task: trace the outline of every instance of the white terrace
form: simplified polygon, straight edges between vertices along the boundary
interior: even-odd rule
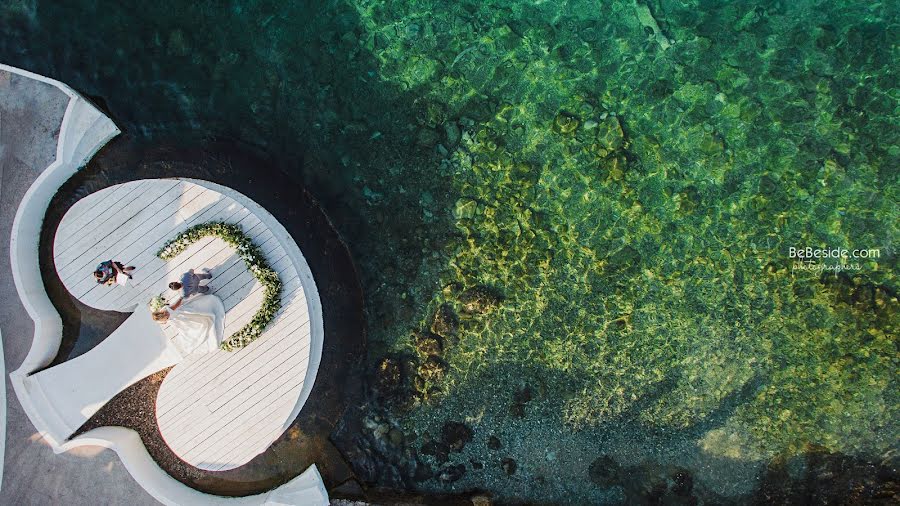
[[[54,240],[54,265],[66,289],[80,301],[96,309],[135,312],[115,333],[88,354],[37,374],[36,380],[57,405],[72,405],[61,417],[74,430],[114,394],[145,375],[175,364],[161,385],[156,404],[156,416],[162,436],[175,454],[191,465],[209,471],[227,470],[243,465],[263,451],[282,434],[297,415],[310,390],[319,356],[311,367],[312,335],[309,304],[295,263],[306,262],[283,244],[286,234],[272,222],[273,217],[244,197],[240,203],[209,183],[172,179],[138,180],[106,188],[77,202],[62,219]],[[187,356],[171,342],[176,329],[168,324],[161,327],[149,319],[147,303],[155,295],[166,292],[168,283],[189,269],[210,269],[212,293],[222,298],[226,309],[226,338],[241,328],[259,310],[264,290],[232,248],[218,238],[209,237],[201,239],[171,261],[163,262],[156,255],[165,242],[190,226],[212,221],[237,224],[260,248],[283,282],[282,309],[256,342],[236,351],[196,352]],[[99,286],[91,276],[96,264],[109,259],[136,266],[132,281],[125,285]],[[89,390],[83,384],[72,384],[78,373],[100,367],[105,373]],[[135,364],[115,380],[106,368],[117,360]],[[161,344],[144,359],[134,355],[156,335]]]

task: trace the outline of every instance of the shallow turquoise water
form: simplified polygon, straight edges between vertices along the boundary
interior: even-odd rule
[[[505,496],[545,501],[609,501],[651,493],[630,482],[599,485],[589,480],[589,465],[605,454],[647,484],[685,468],[695,477],[697,496],[758,494],[756,475],[812,452],[882,461],[897,451],[897,331],[898,144],[897,5],[891,2],[427,2],[355,1],[282,5],[277,2],[165,2],[138,8],[91,3],[12,2],[0,8],[2,61],[60,79],[98,99],[129,134],[153,138],[235,138],[264,152],[320,198],[356,256],[365,287],[370,320],[370,360],[373,372],[385,355],[414,360],[397,396],[412,399],[390,409],[391,420],[407,435],[437,434],[445,420],[467,421],[476,439],[450,461],[467,465],[465,478],[447,485],[433,479],[414,486],[429,490],[488,488]],[[478,285],[503,295],[496,308],[461,319],[457,337],[444,342],[445,371],[422,370],[410,330],[426,328],[442,303],[462,316],[466,290]],[[789,247],[876,248],[880,256],[838,276],[795,268]],[[512,457],[520,467],[510,479],[498,463]],[[500,453],[484,446],[490,433],[506,442]],[[513,398],[525,385],[535,393],[528,403]],[[482,471],[468,461],[485,461]]]

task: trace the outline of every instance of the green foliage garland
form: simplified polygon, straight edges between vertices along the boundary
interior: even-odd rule
[[[156,255],[164,261],[170,260],[182,252],[191,244],[206,236],[216,236],[234,248],[249,270],[264,287],[264,297],[261,307],[252,320],[222,343],[221,348],[226,351],[232,351],[245,347],[259,337],[262,332],[271,322],[281,307],[281,295],[282,283],[276,271],[270,267],[261,251],[243,232],[240,226],[221,222],[207,222],[190,227],[166,243]]]

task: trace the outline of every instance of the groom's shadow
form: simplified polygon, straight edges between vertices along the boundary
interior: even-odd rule
[[[226,325],[228,325],[229,316],[243,316],[242,314],[228,315],[243,302],[251,302],[248,298],[252,291],[261,285],[249,271],[244,261],[233,251],[228,257],[213,265],[202,267],[211,271],[213,278],[207,282],[211,289],[209,293],[218,296],[224,304],[226,312]],[[237,312],[244,313],[239,307]]]

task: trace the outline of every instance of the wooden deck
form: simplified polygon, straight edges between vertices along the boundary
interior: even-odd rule
[[[226,337],[231,335],[249,321],[259,308],[263,296],[262,287],[231,248],[218,238],[203,238],[170,262],[162,262],[155,254],[166,241],[192,225],[216,220],[239,224],[259,247],[283,280],[282,310],[258,340],[241,350],[230,352],[196,353],[185,356],[166,377],[157,396],[156,414],[161,434],[174,453],[188,463],[204,470],[219,471],[239,467],[267,448],[285,430],[299,410],[300,395],[307,376],[311,346],[309,307],[297,269],[277,236],[253,212],[224,194],[186,180],[140,180],[117,185],[89,195],[71,207],[59,226],[54,243],[54,264],[65,287],[79,300],[94,308],[127,312],[167,289],[167,284],[189,269],[210,269],[212,293],[220,297],[226,307]],[[92,273],[98,262],[112,259],[136,267],[133,281],[124,286],[100,286],[93,280]],[[164,325],[164,332],[171,338],[176,333],[172,325]]]

